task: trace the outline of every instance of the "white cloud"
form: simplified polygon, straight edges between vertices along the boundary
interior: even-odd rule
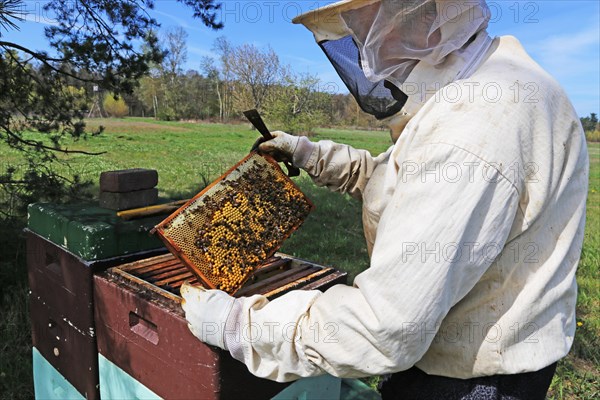
[[[28,13],[23,15],[23,19],[28,22],[32,22],[37,23],[44,25],[50,25],[55,26],[59,24],[56,21],[38,13]]]
[[[189,46],[189,44],[187,48],[189,53],[200,56],[208,56],[213,58],[217,58],[217,54],[212,51],[208,50],[207,49],[195,46]]]
[[[548,37],[531,45],[531,54],[546,68],[559,79],[575,75],[591,73],[597,71],[599,54],[598,50],[600,46],[600,29],[597,25],[589,27],[574,33],[567,33]]]
[[[314,66],[318,63],[314,60],[312,60],[307,58],[294,55],[286,54],[282,56],[284,58],[291,61],[296,65],[310,66]]]
[[[178,26],[188,31],[200,32],[205,35],[210,36],[206,29],[202,29],[201,27],[188,23],[185,19],[181,18],[169,13],[157,10],[152,10],[151,12],[162,16],[167,18],[171,20]]]
[[[580,28],[568,33],[551,35],[530,44],[529,48],[532,56],[545,69],[558,80],[565,89],[572,101],[579,115],[587,115],[591,112],[598,112],[600,106],[598,96],[600,85],[599,71],[600,61],[600,28],[597,21],[590,26],[582,23]]]

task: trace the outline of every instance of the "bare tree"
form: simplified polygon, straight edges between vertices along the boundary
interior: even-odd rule
[[[263,51],[252,44],[245,44],[232,48],[230,67],[237,84],[234,93],[236,104],[239,109],[253,108],[260,109],[268,95],[281,80],[282,72],[278,56],[270,47]]]
[[[171,27],[166,30],[162,43],[163,47],[166,51],[166,54],[163,63],[163,68],[166,73],[174,75],[182,73],[184,65],[187,60],[187,44],[188,34],[182,27]]]
[[[287,67],[282,69],[282,81],[275,88],[269,96],[268,102],[265,106],[267,116],[281,125],[283,129],[291,133],[311,134],[315,127],[325,123],[331,107],[331,95],[319,91],[320,81],[317,76],[306,74],[296,74]]]
[[[166,52],[165,60],[163,61],[161,70],[164,89],[164,102],[163,119],[179,119],[181,116],[182,105],[185,100],[185,95],[183,77],[184,66],[187,59],[187,42],[188,34],[182,27],[172,27],[167,29],[163,41],[163,47]]]
[[[220,74],[217,74],[216,78],[220,80],[219,85],[220,119],[223,120],[229,118],[232,108],[232,93],[234,89],[233,84],[234,79],[231,64],[233,62],[232,57],[233,47],[229,41],[224,36],[220,36],[215,41],[213,45],[213,50],[219,55],[220,69]]]
[[[218,69],[215,65],[215,60],[211,57],[206,56],[202,58],[201,65],[201,69],[210,85],[212,85],[215,94],[216,94],[219,111],[219,118],[222,122],[224,118],[224,98],[222,85],[223,86],[220,75],[221,75]]]

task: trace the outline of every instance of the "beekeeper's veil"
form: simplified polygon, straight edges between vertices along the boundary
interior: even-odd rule
[[[479,32],[486,29],[489,18],[489,11],[484,0],[344,0],[303,14],[295,18],[292,22],[304,24],[314,35],[316,40],[328,57],[343,81],[364,111],[380,119],[396,114],[406,102],[406,96],[400,89],[417,63],[424,62],[434,66],[441,64],[450,53],[461,50]]]

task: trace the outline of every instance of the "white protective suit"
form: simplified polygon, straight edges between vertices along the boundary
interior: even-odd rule
[[[328,141],[311,144],[303,137],[294,154],[294,163],[307,171],[316,183],[362,200],[364,229],[371,258],[370,268],[356,277],[353,286],[337,285],[326,291],[293,291],[271,302],[260,296],[207,304],[226,326],[225,347],[255,375],[281,381],[325,373],[349,378],[405,370],[415,365],[426,373],[459,378],[538,371],[568,354],[575,330],[576,270],[583,240],[588,172],[586,144],[580,122],[568,98],[556,81],[531,59],[513,36],[491,39],[480,29],[469,45],[440,59],[438,63],[417,62],[399,84],[409,97],[405,107],[413,116],[395,144],[376,158],[368,152]]]

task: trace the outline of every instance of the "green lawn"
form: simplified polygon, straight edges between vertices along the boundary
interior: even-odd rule
[[[248,124],[236,125],[159,122],[147,119],[130,118],[121,120],[108,119],[90,121],[89,126],[106,125],[106,132],[100,136],[68,145],[68,148],[107,152],[97,157],[73,156],[70,169],[97,183],[101,171],[137,167],[158,169],[160,196],[167,198],[181,198],[193,195],[207,182],[217,177],[247,153],[258,135]],[[600,143],[590,144],[591,171],[588,217],[584,248],[578,274],[579,285],[578,318],[579,324],[574,347],[569,357],[562,361],[551,388],[551,398],[562,399],[598,398],[600,382],[600,287],[598,279],[600,256]],[[317,187],[304,174],[295,180],[317,206],[302,228],[287,241],[281,251],[346,270],[353,277],[368,266],[368,257],[363,242],[359,202]],[[31,398],[32,394],[29,328],[26,307],[26,276],[23,258],[24,250],[22,242],[10,227],[0,227],[0,236],[3,249],[18,249],[8,253],[0,249],[1,318],[0,323],[0,399]],[[389,135],[383,131],[357,131],[325,129],[317,131],[312,140],[329,139],[368,149],[375,155],[383,151],[389,146]],[[1,168],[9,161],[17,161],[17,155],[1,144],[0,148]],[[11,254],[10,260],[2,254]]]

